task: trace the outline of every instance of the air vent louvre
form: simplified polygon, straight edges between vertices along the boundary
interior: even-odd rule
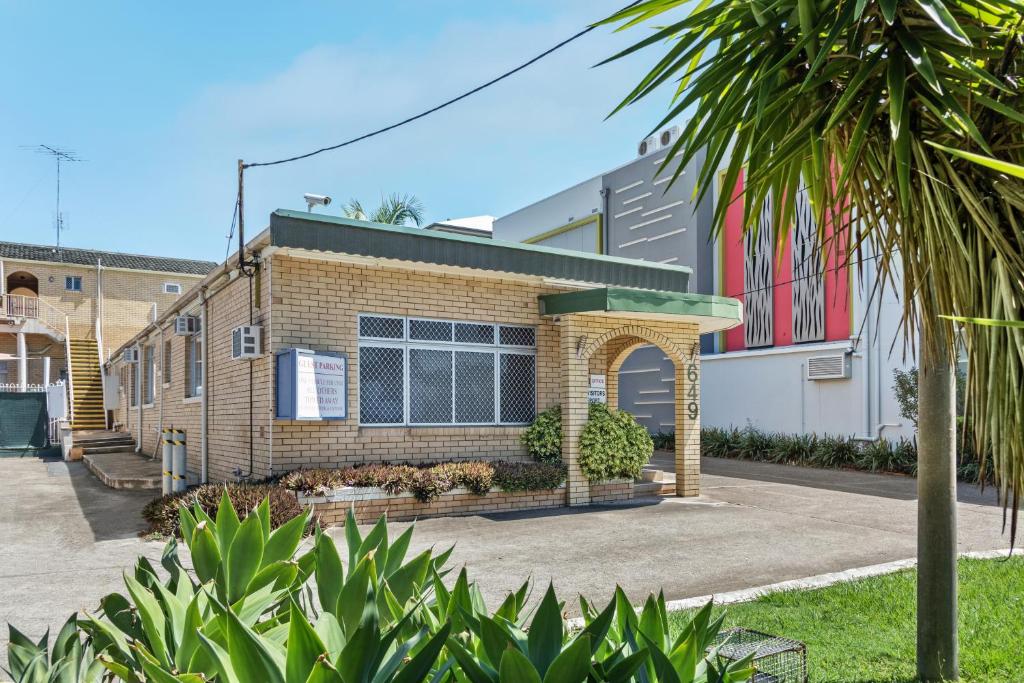
[[[849,379],[851,375],[851,365],[849,353],[840,353],[809,357],[807,361],[807,380]]]

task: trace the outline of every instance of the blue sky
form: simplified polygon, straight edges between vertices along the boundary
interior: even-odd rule
[[[62,240],[68,245],[153,254],[223,260],[234,197],[236,160],[259,161],[288,156],[339,141],[420,111],[497,75],[621,6],[623,0],[412,1],[255,3],[42,2],[0,0],[0,63],[4,64],[0,105],[0,240],[51,244],[55,239],[53,162],[22,147],[42,143],[70,148],[87,160],[63,172],[62,204],[69,227]],[[665,112],[668,94],[604,121],[605,115],[640,76],[654,53],[593,70],[591,65],[642,34],[638,31],[624,37],[600,28],[543,61],[479,95],[393,133],[312,160],[247,173],[246,220],[251,234],[264,227],[273,208],[304,209],[303,192],[330,194],[336,201],[329,214],[352,196],[374,206],[383,191],[415,192],[425,204],[428,220],[488,213],[499,216],[632,158],[636,143]]]

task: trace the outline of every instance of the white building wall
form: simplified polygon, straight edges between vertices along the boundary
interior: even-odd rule
[[[702,355],[702,425],[719,427],[752,427],[769,432],[829,434],[872,439],[882,436],[890,439],[913,438],[914,425],[901,416],[893,392],[893,370],[914,367],[913,357],[904,357],[903,331],[900,326],[902,305],[892,287],[882,295],[875,289],[875,260],[865,251],[862,263],[853,267],[853,336],[849,340]],[[806,362],[810,356],[840,352],[846,348],[852,353],[850,379],[810,381],[806,379]]]
[[[551,230],[585,218],[602,210],[602,176],[592,178],[495,220],[493,226],[494,239],[510,241],[524,241]],[[592,246],[588,251],[594,251]]]

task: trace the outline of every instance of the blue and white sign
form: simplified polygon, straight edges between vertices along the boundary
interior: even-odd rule
[[[347,356],[341,353],[319,352],[307,349],[288,349],[277,353],[276,414],[277,419],[304,420],[334,420],[347,418]]]

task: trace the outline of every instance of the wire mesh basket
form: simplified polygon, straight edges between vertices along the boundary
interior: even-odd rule
[[[744,628],[732,628],[719,633],[712,648],[718,648],[718,656],[724,659],[735,661],[753,653],[753,666],[756,672],[751,680],[754,683],[807,683],[806,646],[801,642]]]

